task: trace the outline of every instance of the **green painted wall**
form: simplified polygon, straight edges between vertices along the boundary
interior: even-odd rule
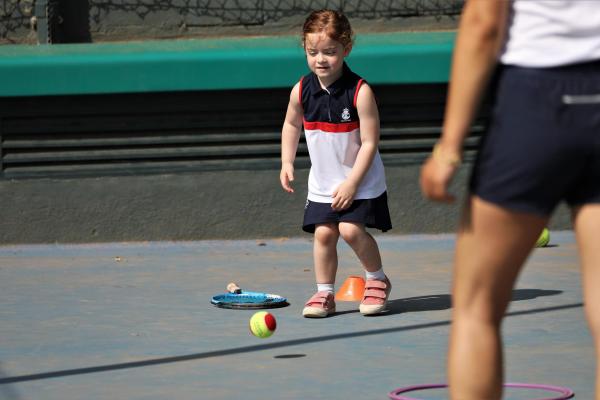
[[[220,39],[153,41],[118,43],[57,45],[53,46],[30,46],[16,45],[0,46],[0,96],[26,96],[147,92],[189,90],[209,90],[290,87],[307,71],[301,46],[298,37],[281,37],[229,38]],[[372,84],[447,82],[454,37],[454,32],[414,33],[403,32],[357,36],[355,46],[348,60],[355,70],[368,77]]]

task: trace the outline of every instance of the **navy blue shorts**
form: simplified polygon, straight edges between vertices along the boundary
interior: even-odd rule
[[[305,232],[314,233],[316,224],[347,222],[359,223],[371,228],[375,228],[384,232],[392,228],[387,199],[387,192],[385,192],[378,197],[373,199],[366,199],[354,200],[349,208],[341,211],[336,211],[331,208],[331,203],[320,203],[307,200],[305,208],[303,226],[302,228]]]
[[[514,211],[549,216],[560,202],[564,200],[571,206],[600,202],[600,61],[556,68],[538,69],[507,66],[501,67],[495,89],[495,96],[490,125],[482,140],[470,181],[470,192],[483,199]]]

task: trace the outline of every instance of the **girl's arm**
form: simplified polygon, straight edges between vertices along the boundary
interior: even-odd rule
[[[462,147],[491,75],[497,63],[497,58],[504,41],[510,1],[506,0],[467,0],[461,18],[452,61],[452,69],[448,94],[442,135],[431,157],[425,162],[421,172],[421,188],[424,195],[433,200],[451,203],[455,199],[447,190],[462,157]]]
[[[281,149],[281,157],[282,165],[280,175],[280,182],[284,190],[290,193],[294,192],[291,183],[294,179],[294,162],[301,133],[303,121],[303,112],[299,97],[299,82],[292,89],[288,106],[282,130]]]
[[[348,177],[336,190],[333,194],[332,208],[335,210],[342,210],[348,208],[352,203],[357,190],[359,186],[371,165],[378,148],[380,132],[380,125],[378,109],[373,91],[368,84],[362,84],[359,89],[356,105],[360,122],[360,132],[361,144],[353,167]]]

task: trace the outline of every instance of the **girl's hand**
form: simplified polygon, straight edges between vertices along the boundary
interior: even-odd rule
[[[331,206],[333,210],[340,211],[346,209],[350,207],[354,199],[357,190],[357,186],[345,180],[333,193],[333,201]]]
[[[280,179],[281,185],[284,190],[289,193],[294,193],[294,189],[291,186],[291,184],[294,180],[294,168],[292,164],[283,164],[280,174]]]

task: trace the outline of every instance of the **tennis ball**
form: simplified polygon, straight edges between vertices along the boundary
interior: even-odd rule
[[[267,338],[271,336],[274,332],[276,328],[276,322],[275,317],[271,314],[265,311],[256,312],[250,319],[249,326],[250,332],[255,336],[261,338]]]
[[[544,228],[535,245],[537,247],[544,247],[548,245],[550,238],[549,230],[546,228]]]

